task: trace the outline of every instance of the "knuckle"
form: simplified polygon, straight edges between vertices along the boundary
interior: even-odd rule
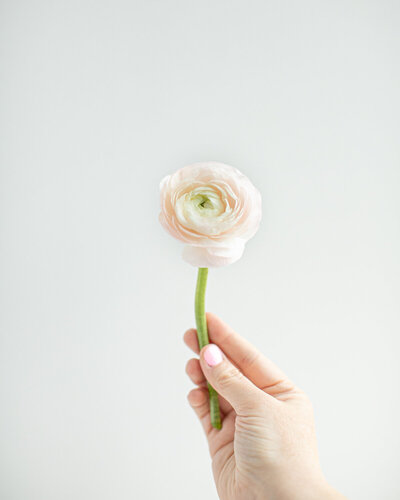
[[[258,351],[246,351],[242,356],[240,360],[240,366],[245,366],[247,370],[248,369],[261,361],[262,357],[261,353]]]
[[[233,381],[241,380],[239,379],[243,378],[243,376],[234,366],[228,366],[227,368],[223,370],[218,374],[217,381],[221,388],[227,387],[231,385]]]

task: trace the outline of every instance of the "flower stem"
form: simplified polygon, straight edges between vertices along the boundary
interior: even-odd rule
[[[207,324],[205,310],[205,296],[208,273],[208,268],[198,268],[198,272],[195,296],[195,315],[198,339],[200,350],[209,343]],[[208,383],[209,398],[210,404],[210,413],[211,423],[214,428],[221,429],[221,419],[219,405],[218,395],[214,388]]]

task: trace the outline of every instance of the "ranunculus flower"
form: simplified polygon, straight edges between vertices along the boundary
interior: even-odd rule
[[[261,194],[243,174],[233,167],[218,162],[205,162],[187,166],[164,178],[160,184],[161,198],[160,222],[171,235],[186,244],[183,253],[183,258],[198,269],[195,297],[195,313],[198,341],[200,349],[209,343],[205,304],[205,296],[208,272],[208,268],[228,265],[238,260],[243,253],[245,244],[257,231],[261,218]],[[214,388],[208,383],[211,425],[217,429],[221,429],[221,416],[218,395]]]
[[[161,199],[160,223],[173,236],[186,244],[183,253],[183,258],[192,265],[200,268],[225,266],[236,261],[242,256],[245,244],[257,231],[261,218],[261,195],[251,182],[238,170],[230,166],[216,162],[204,162],[187,166],[164,178],[160,183]]]

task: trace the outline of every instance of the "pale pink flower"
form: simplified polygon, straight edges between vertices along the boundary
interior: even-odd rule
[[[161,199],[161,211],[159,219],[164,228],[173,236],[186,244],[183,253],[183,258],[192,265],[198,267],[218,267],[227,265],[236,261],[242,256],[245,244],[257,231],[261,218],[261,195],[248,178],[235,168],[218,162],[204,162],[187,166],[164,178],[160,183]]]

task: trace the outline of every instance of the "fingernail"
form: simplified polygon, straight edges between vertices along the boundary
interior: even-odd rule
[[[213,367],[217,365],[223,361],[222,353],[218,346],[214,344],[209,344],[206,348],[204,352],[204,358],[209,367]]]

